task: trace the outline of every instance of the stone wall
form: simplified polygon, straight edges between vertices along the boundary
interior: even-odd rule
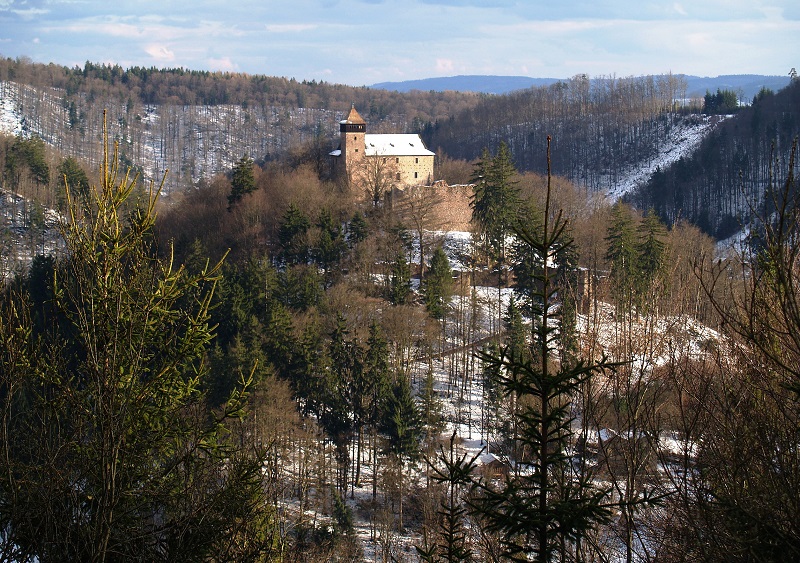
[[[470,231],[471,210],[470,202],[473,192],[473,186],[469,184],[449,185],[441,179],[432,185],[392,189],[387,199],[392,208],[400,212],[413,213],[409,205],[413,199],[415,209],[430,207],[426,222],[431,230],[454,231]]]

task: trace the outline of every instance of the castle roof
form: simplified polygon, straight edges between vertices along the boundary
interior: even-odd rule
[[[435,153],[429,150],[425,147],[424,143],[418,134],[365,134],[365,156],[435,156]]]
[[[362,118],[353,105],[347,116],[344,120],[340,121],[341,124],[359,124],[366,125],[366,121]]]

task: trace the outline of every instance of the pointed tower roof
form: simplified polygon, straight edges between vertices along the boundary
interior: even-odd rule
[[[346,118],[339,123],[346,124],[353,124],[366,125],[365,121],[360,115],[355,108],[353,104]]]

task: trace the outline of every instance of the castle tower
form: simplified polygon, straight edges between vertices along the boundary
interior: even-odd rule
[[[340,139],[341,163],[347,173],[351,173],[356,163],[364,159],[365,151],[365,145],[366,123],[357,111],[353,105],[346,118],[340,122]]]

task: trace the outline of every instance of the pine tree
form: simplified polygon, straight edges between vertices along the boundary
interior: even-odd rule
[[[58,168],[58,172],[62,181],[59,182],[59,186],[63,187],[65,183],[69,186],[75,196],[82,198],[86,198],[89,196],[90,180],[78,162],[73,157],[68,157],[62,161]]]
[[[607,493],[594,487],[587,474],[575,474],[568,448],[572,435],[570,413],[571,397],[578,387],[591,376],[611,367],[605,360],[595,363],[580,361],[569,364],[555,361],[557,295],[551,263],[558,263],[562,254],[571,243],[561,238],[567,226],[560,213],[551,216],[550,202],[550,174],[541,232],[532,232],[524,226],[516,228],[516,235],[543,258],[543,266],[538,278],[539,293],[536,310],[536,348],[531,357],[523,357],[506,347],[499,354],[483,353],[480,358],[490,369],[498,371],[504,395],[516,397],[519,402],[517,413],[518,440],[531,457],[527,460],[517,459],[517,463],[530,463],[531,472],[516,471],[497,487],[490,481],[478,481],[471,505],[485,520],[488,531],[500,533],[504,556],[513,560],[546,563],[556,559],[556,553],[577,540],[595,525],[610,519],[610,510],[603,504]]]
[[[389,301],[394,305],[401,305],[408,304],[411,299],[411,271],[404,252],[400,252],[392,266],[389,282]]]
[[[260,471],[262,460],[227,438],[226,425],[242,413],[245,390],[239,385],[212,417],[206,406],[207,351],[214,334],[209,324],[209,308],[221,265],[206,267],[194,275],[157,258],[153,232],[157,191],[152,186],[147,203],[127,214],[125,210],[137,180],[119,172],[117,150],[111,159],[105,149],[99,187],[90,201],[76,199],[67,185],[68,221],[64,223],[65,259],[53,268],[48,305],[37,327],[31,324],[27,298],[7,291],[0,293],[0,386],[4,389],[0,505],[3,536],[15,550],[14,560],[69,561],[216,559],[240,540],[250,544],[244,558],[267,553],[270,530]],[[263,523],[239,536],[242,521]]]
[[[307,234],[310,227],[310,222],[307,216],[292,202],[284,213],[278,226],[279,259],[284,265],[305,264],[308,259],[309,252]]]
[[[610,277],[612,284],[612,291],[618,311],[628,313],[634,308],[639,281],[638,245],[635,228],[631,212],[627,207],[620,203],[616,203],[612,208],[612,216],[607,232],[606,240],[608,247],[606,258],[610,264]]]
[[[499,145],[497,154],[488,161],[489,153],[485,150],[477,165],[474,177],[476,189],[471,202],[472,210],[472,219],[477,225],[481,236],[484,240],[490,255],[502,268],[505,264],[506,240],[517,220],[520,206],[519,190],[515,179],[517,175],[508,146],[504,142]]]
[[[355,212],[348,225],[347,241],[351,248],[366,239],[369,232],[368,225],[366,220],[360,211]]]
[[[437,319],[443,319],[449,307],[454,288],[454,284],[449,260],[443,249],[439,246],[431,257],[430,267],[423,281],[422,290],[426,307],[431,316]]]
[[[232,171],[231,188],[231,192],[228,197],[228,209],[231,210],[234,205],[245,195],[256,191],[256,184],[254,172],[254,162],[246,153],[234,166]]]
[[[637,245],[637,268],[639,279],[639,286],[638,290],[642,298],[639,299],[639,306],[644,309],[649,308],[649,300],[644,299],[663,274],[666,246],[664,240],[666,236],[666,230],[654,210],[650,209],[646,214],[637,229],[638,240]]]

